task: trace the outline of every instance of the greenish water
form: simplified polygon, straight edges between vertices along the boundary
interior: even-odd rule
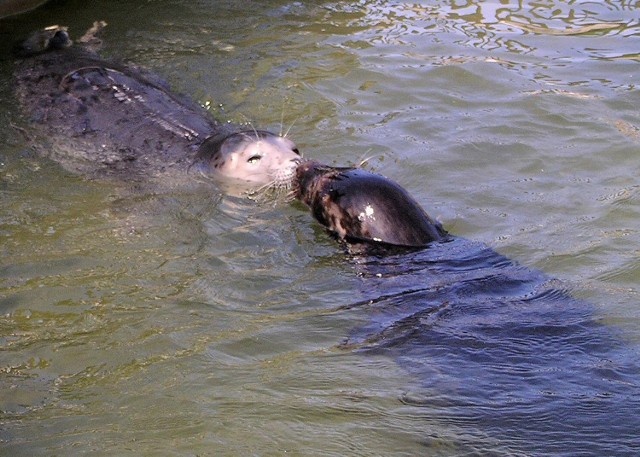
[[[639,9],[630,2],[552,2],[524,5],[501,2],[285,2],[200,1],[108,2],[56,1],[28,15],[0,20],[3,58],[0,69],[0,343],[0,455],[550,455],[598,455],[608,417],[594,416],[595,432],[576,430],[562,438],[577,447],[560,449],[502,436],[519,436],[507,419],[491,428],[447,405],[458,398],[424,383],[457,367],[445,359],[423,374],[382,351],[352,351],[341,344],[372,319],[370,309],[345,306],[371,299],[357,267],[299,204],[263,204],[224,195],[209,187],[185,185],[158,193],[132,193],[123,185],[86,181],[33,154],[24,132],[29,126],[13,102],[8,42],[46,24],[66,24],[78,35],[99,18],[108,21],[104,53],[150,68],[220,117],[278,131],[283,125],[306,156],[345,166],[370,158],[367,166],[401,183],[454,235],[485,243],[512,259],[559,279],[560,286],[591,305],[592,318],[617,336],[624,359],[636,364],[640,354],[640,314],[638,310],[640,177]],[[577,372],[574,397],[621,398],[595,390],[587,375]],[[611,435],[613,455],[632,455],[637,436]],[[549,406],[542,415],[553,428],[571,414]],[[620,385],[637,394],[640,375],[634,380],[620,374]],[[622,403],[621,416],[638,417],[637,403]],[[466,373],[461,383],[485,385],[480,373]],[[548,370],[549,385],[564,374]],[[531,405],[524,403],[519,410],[525,417]],[[578,358],[586,348],[576,341]],[[613,372],[628,373],[622,363]]]

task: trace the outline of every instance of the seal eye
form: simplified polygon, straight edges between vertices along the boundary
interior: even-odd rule
[[[262,156],[258,155],[253,155],[246,161],[251,164],[256,163],[261,160]]]
[[[300,155],[299,149],[296,147],[297,148],[293,148],[292,150],[296,155]]]

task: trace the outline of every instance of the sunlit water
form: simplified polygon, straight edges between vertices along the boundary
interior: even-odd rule
[[[0,391],[0,455],[636,455],[640,450],[640,314],[638,310],[640,174],[639,9],[631,2],[543,2],[522,6],[500,2],[327,2],[309,5],[298,2],[92,2],[66,1],[24,16],[0,21],[3,56],[0,79]],[[104,53],[149,67],[221,118],[289,132],[306,156],[341,165],[361,163],[403,184],[457,239],[420,253],[377,259],[348,255],[298,203],[260,203],[225,195],[205,183],[178,183],[165,189],[134,192],[125,184],[87,181],[32,153],[28,120],[21,117],[12,98],[10,40],[51,23],[68,24],[78,35],[98,18],[108,21]]]

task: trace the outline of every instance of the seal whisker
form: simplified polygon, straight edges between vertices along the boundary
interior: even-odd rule
[[[263,203],[271,200],[275,202],[284,200],[286,203],[296,198],[292,191],[292,186],[290,182],[281,183],[276,179],[270,183],[263,185],[258,188],[251,191],[247,192],[247,197],[259,203]]]
[[[284,114],[286,99],[283,99],[282,101],[281,118],[279,136],[281,137],[283,136],[284,120]]]
[[[290,131],[293,127],[299,118],[300,117],[296,117],[291,124],[287,129],[283,136],[282,134],[281,136],[284,138],[286,138],[288,135]]]
[[[248,125],[255,136],[255,140],[258,141],[260,140],[260,135],[258,131],[255,127],[251,119],[243,113],[240,113],[241,117],[243,118],[245,123]]]
[[[374,155],[366,156],[365,155],[369,153],[372,149],[370,148],[362,155],[364,156],[356,166],[356,168],[363,168],[369,161],[375,157]]]

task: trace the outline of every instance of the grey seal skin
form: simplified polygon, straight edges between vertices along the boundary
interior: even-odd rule
[[[292,176],[300,158],[297,147],[292,141],[269,132],[250,130],[231,124],[218,122],[202,107],[187,98],[175,94],[157,76],[136,67],[102,59],[97,53],[100,43],[96,35],[106,24],[99,22],[73,44],[65,27],[52,26],[35,33],[18,46],[15,53],[18,58],[15,73],[17,100],[39,134],[35,142],[38,152],[58,162],[67,170],[93,178],[113,177],[128,181],[134,180],[163,179],[183,174],[196,162],[198,172],[249,182],[256,185],[265,186],[288,175]]]
[[[434,221],[406,190],[393,181],[380,175],[356,168],[335,168],[313,161],[304,161],[297,167],[293,190],[294,196],[308,206],[317,220],[340,238],[349,242],[358,242],[414,248],[424,247],[432,242],[443,240],[448,234],[438,222]]]

